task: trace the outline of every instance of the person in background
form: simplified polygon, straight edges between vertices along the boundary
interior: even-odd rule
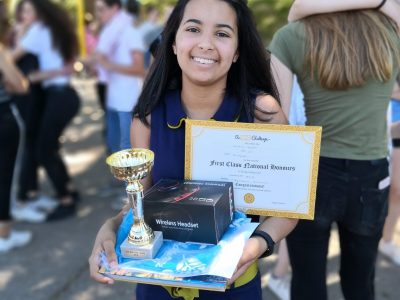
[[[86,54],[88,55],[92,55],[95,51],[97,44],[98,40],[97,25],[93,18],[93,15],[90,13],[86,13],[84,18],[85,30],[85,36]]]
[[[14,95],[13,99],[17,105],[24,123],[24,127],[20,134],[24,137],[21,166],[21,170],[18,176],[19,180],[17,197],[17,201],[13,200],[11,212],[13,219],[20,221],[24,221],[34,223],[39,223],[45,221],[47,212],[54,210],[58,203],[53,199],[43,194],[40,190],[38,176],[39,166],[36,153],[39,131],[44,109],[44,93],[40,82],[30,84],[29,92],[23,95]],[[14,49],[18,44],[30,26],[30,19],[25,17],[23,13],[23,2],[19,2],[15,9],[15,21],[13,25],[13,39],[12,44]],[[39,67],[38,57],[31,53],[26,53],[17,60],[16,64],[20,70],[25,76],[38,71]]]
[[[107,118],[107,139],[109,150],[113,153],[123,149],[130,148],[129,130],[131,121],[131,113],[136,102],[141,89],[141,79],[144,74],[144,49],[142,37],[139,31],[134,26],[134,18],[127,16],[127,23],[120,27],[116,37],[115,37],[110,50],[110,45],[103,45],[101,39],[98,46],[96,60],[107,73],[107,94],[106,98]],[[121,8],[117,1],[111,1],[114,5],[108,6],[107,0],[97,0],[96,5],[104,7],[104,13],[102,17],[103,24],[109,22],[113,23],[120,22],[121,14],[127,14]],[[131,12],[135,15],[138,11],[136,10]]]
[[[398,80],[393,91],[391,105],[392,103],[392,116],[391,120],[392,122],[390,127],[392,142],[392,148],[390,158],[391,171],[390,174],[389,205],[389,212],[385,222],[382,238],[379,245],[379,251],[392,261],[397,265],[400,265],[400,248],[394,241],[394,234],[397,222],[400,216],[400,104],[400,91],[399,80]]]
[[[60,148],[59,138],[68,124],[78,112],[80,104],[80,100],[76,92],[71,86],[69,81],[72,70],[72,65],[78,55],[78,44],[74,26],[67,13],[60,5],[48,0],[23,0],[22,13],[25,20],[30,24],[28,29],[21,39],[13,53],[14,59],[18,59],[27,53],[32,53],[38,56],[39,62],[39,71],[29,75],[30,82],[41,82],[44,92],[45,102],[35,152],[36,157],[39,163],[45,170],[57,193],[56,197],[59,204],[47,217],[48,222],[74,216],[79,199],[79,194],[74,186],[59,152]]]
[[[95,4],[98,16],[101,21],[103,26],[95,56],[95,60],[107,76],[106,110],[107,146],[109,152],[113,153],[123,149],[131,148],[129,133],[131,120],[131,113],[141,90],[142,78],[144,75],[144,49],[142,36],[135,25],[138,19],[137,15],[139,11],[139,2],[129,1],[129,12],[123,9],[119,0],[97,0]],[[118,196],[111,204],[111,207],[116,210],[120,210],[125,204],[126,194]],[[112,182],[109,189],[112,190]],[[120,183],[116,183],[120,188]]]
[[[162,178],[184,179],[184,137],[185,119],[228,121],[287,124],[287,121],[280,107],[268,62],[269,57],[260,37],[249,9],[244,0],[179,0],[165,27],[159,48],[143,87],[138,103],[134,109],[131,130],[131,139],[133,148],[147,148],[155,152],[155,159],[152,174],[143,181],[146,189]],[[260,274],[257,269],[257,259],[272,253],[274,244],[286,236],[296,225],[297,219],[269,217],[260,224],[257,232],[248,241],[231,282],[231,287],[224,292],[196,291],[198,299],[232,299],[239,300],[244,299],[261,300],[262,296]],[[113,283],[111,279],[98,274],[99,254],[104,250],[111,265],[116,265],[115,242],[115,233],[125,212],[123,211],[115,217],[108,220],[101,228],[97,236],[89,262],[92,278],[103,283]],[[136,299],[172,299],[176,297],[184,297],[187,289],[166,288],[152,285],[138,284],[136,290]]]
[[[29,84],[27,79],[21,73],[14,64],[10,54],[4,47],[4,42],[8,27],[4,4],[0,1],[0,21],[1,25],[0,34],[0,146],[0,242],[0,253],[5,253],[17,247],[21,247],[27,245],[30,241],[33,235],[28,231],[18,231],[12,228],[10,212],[11,201],[13,189],[13,185],[15,186],[16,180],[15,176],[16,172],[15,166],[20,142],[20,130],[22,121],[15,103],[13,103],[10,93],[24,93],[28,91]]]
[[[304,96],[307,124],[323,127],[314,221],[300,220],[298,225],[287,238],[290,260],[292,268],[291,299],[327,299],[326,272],[328,246],[332,223],[337,223],[341,249],[340,274],[342,291],[345,299],[374,299],[374,280],[377,251],[387,211],[388,186],[381,185],[388,175],[386,128],[386,113],[390,97],[399,68],[399,39],[395,23],[378,10],[396,14],[400,12],[399,6],[393,1],[327,1],[295,0],[289,15],[290,20],[296,19],[297,9],[302,12],[301,16],[330,12],[333,8],[344,7],[345,12],[311,16],[286,25],[276,33],[270,46],[273,55],[272,62],[282,99],[284,111],[288,111],[293,74],[297,74]],[[369,6],[377,9],[355,11],[350,9],[365,8]]]

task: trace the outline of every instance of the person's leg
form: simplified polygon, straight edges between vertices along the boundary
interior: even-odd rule
[[[294,300],[323,300],[327,299],[326,272],[328,251],[331,227],[331,224],[339,218],[345,210],[347,188],[346,181],[346,173],[344,160],[321,157],[319,165],[318,179],[315,204],[315,215],[313,221],[304,220],[300,220],[296,228],[286,237],[289,253],[290,261],[292,269],[291,290],[291,299]]]
[[[10,214],[10,209],[11,189],[14,167],[18,148],[19,136],[19,131],[18,126],[7,104],[0,104],[0,118],[1,120],[0,133],[0,156],[0,222],[4,225],[0,232],[0,236],[4,237],[8,235],[10,230],[9,223],[11,219]]]
[[[70,194],[69,186],[70,184],[70,178],[68,174],[67,169],[60,155],[59,151],[60,147],[59,138],[67,125],[77,113],[79,108],[79,99],[74,90],[66,89],[60,89],[59,88],[47,90],[45,109],[41,125],[36,152],[39,161],[45,169],[57,192],[58,199]]]
[[[373,236],[366,236],[353,233],[341,224],[338,225],[339,231],[341,250],[341,258],[340,269],[341,285],[344,297],[348,300],[356,300],[360,299],[367,300],[375,300],[374,293],[375,263],[376,263],[377,251],[378,244],[381,236],[381,232],[379,232]]]
[[[110,109],[107,109],[106,117],[107,119],[107,146],[110,152],[114,153],[120,150],[120,128],[119,123],[118,112]]]
[[[26,245],[30,241],[32,236],[30,232],[26,231],[18,231],[12,230],[11,222],[10,209],[14,169],[16,160],[20,135],[18,125],[8,105],[4,103],[0,105],[0,118],[1,122],[0,131],[0,158],[0,235],[0,253],[5,253],[16,247],[20,247]]]
[[[98,82],[96,85],[97,94],[100,106],[103,111],[106,111],[106,105],[105,107],[106,102],[106,98],[107,90],[106,92],[107,86],[106,84],[102,82]]]
[[[289,272],[290,268],[290,264],[287,246],[286,240],[284,238],[279,244],[278,253],[278,257],[277,262],[271,274],[277,277],[282,277],[286,276]]]
[[[300,220],[298,225],[294,230],[287,238],[290,261],[292,266],[291,297],[292,300],[323,300],[327,299],[326,274],[326,270],[327,258],[330,234],[330,226],[320,226],[312,221]],[[307,276],[304,275],[307,271]]]
[[[382,240],[379,246],[380,251],[398,265],[400,265],[400,247],[395,245],[393,241],[394,233],[398,220],[400,217],[400,122],[392,123],[391,132],[393,144],[390,163],[391,173],[390,179],[389,200],[389,211],[385,223]]]
[[[383,186],[382,181],[388,178],[389,172],[388,167],[388,163],[386,159],[381,159],[372,161],[351,161],[348,166],[350,177],[346,215],[338,224],[340,238],[341,252],[340,274],[341,278],[341,286],[345,299],[352,300],[362,299],[369,300],[375,299],[374,288],[375,267],[379,241],[381,237],[384,224],[387,213],[388,203],[388,186]]]
[[[131,120],[132,120],[130,112],[118,112],[119,123],[120,129],[120,150],[129,149],[131,148],[130,137],[130,132]]]
[[[72,184],[69,174],[59,152],[60,145],[59,138],[67,125],[78,112],[80,99],[74,89],[65,87],[66,88],[52,88],[47,90],[45,111],[42,121],[38,142],[38,147],[36,151],[39,163],[44,167],[50,180],[54,185],[60,205],[52,212],[47,216],[47,220],[51,221],[64,218],[73,215],[76,209],[76,205],[79,199],[79,196]]]
[[[278,255],[277,261],[270,275],[268,282],[268,287],[276,296],[282,300],[290,300],[290,283],[291,277],[289,273],[290,269],[290,264],[288,251],[287,246],[286,239],[279,242]]]
[[[38,193],[38,170],[39,166],[35,152],[40,126],[44,108],[44,93],[42,88],[38,84],[31,86],[29,103],[25,104],[29,113],[24,118],[26,126],[26,139],[19,182],[18,199],[23,202],[27,201],[30,198],[34,198]]]
[[[391,132],[393,142],[393,146],[390,163],[391,167],[391,174],[389,196],[389,212],[385,224],[383,235],[383,241],[387,242],[391,242],[394,235],[394,231],[397,221],[400,216],[400,122],[397,122],[393,124],[392,123]]]

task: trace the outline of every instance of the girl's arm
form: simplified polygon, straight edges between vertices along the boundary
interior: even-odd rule
[[[398,101],[400,101],[400,87],[398,83],[396,82],[394,87],[392,95],[392,99],[394,99]]]
[[[14,62],[18,61],[18,60],[26,54],[27,54],[27,51],[24,49],[20,47],[15,48],[12,52],[12,58]]]
[[[314,14],[318,14],[327,13],[350,10],[365,9],[370,9],[377,8],[382,2],[382,0],[354,0],[350,1],[346,0],[295,0],[290,9],[288,18],[289,22],[295,21]],[[396,22],[399,27],[400,23],[400,5],[398,0],[387,0],[386,3],[379,10],[391,18]]]
[[[13,93],[24,93],[28,91],[29,84],[27,80],[17,68],[14,64],[10,54],[8,54],[1,44],[0,47],[0,73],[3,75],[5,86],[8,92]]]
[[[73,72],[73,66],[71,65],[67,65],[60,69],[49,70],[45,71],[35,71],[29,74],[28,77],[30,82],[35,83],[54,78],[60,76],[68,76],[72,74]]]
[[[144,53],[140,51],[132,51],[131,54],[133,63],[130,65],[126,65],[118,64],[114,63],[109,60],[104,55],[98,54],[97,59],[98,63],[105,69],[111,72],[113,72],[127,75],[140,76],[145,76],[144,59]]]
[[[289,119],[290,108],[291,104],[291,100],[293,81],[294,76],[293,72],[280,61],[275,55],[271,54],[271,66],[272,74],[274,78],[277,88],[283,112],[284,112],[285,116]]]

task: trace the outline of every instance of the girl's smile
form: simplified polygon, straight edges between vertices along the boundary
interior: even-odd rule
[[[173,47],[174,52],[177,56],[178,63],[182,71],[182,80],[186,82],[202,86],[218,84],[225,86],[229,70],[238,57],[237,50],[238,46],[237,17],[235,12],[231,6],[224,1],[216,0],[191,0],[187,5],[182,20],[175,37],[175,41]]]

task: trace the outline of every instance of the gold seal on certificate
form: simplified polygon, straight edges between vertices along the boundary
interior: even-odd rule
[[[297,126],[268,124],[186,120],[185,153],[185,179],[202,180],[228,181],[233,182],[235,197],[235,207],[243,212],[257,215],[274,216],[308,219],[314,219],[315,198],[322,128],[317,126]]]
[[[128,236],[122,244],[121,247],[122,256],[130,258],[153,258],[161,246],[163,238],[161,232],[155,232],[145,223],[143,211],[143,187],[139,180],[145,178],[150,172],[153,165],[154,158],[154,154],[151,150],[145,149],[128,149],[114,153],[107,158],[106,163],[109,165],[114,177],[127,183],[126,191],[130,205],[133,211],[134,220]]]

